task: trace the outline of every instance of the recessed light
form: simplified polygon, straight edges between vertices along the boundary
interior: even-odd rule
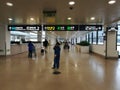
[[[113,4],[116,3],[116,0],[111,0],[107,3],[109,4]]]
[[[35,20],[33,19],[35,18],[30,18],[31,21]]]
[[[12,18],[8,18],[9,22],[10,21],[14,20]]]
[[[70,5],[74,5],[76,3],[74,1],[70,1],[69,4]]]
[[[66,19],[70,20],[73,18],[69,17]]]
[[[6,5],[9,6],[13,6],[13,3],[9,2],[7,2]]]
[[[92,17],[89,19],[94,20],[95,20],[95,17]]]

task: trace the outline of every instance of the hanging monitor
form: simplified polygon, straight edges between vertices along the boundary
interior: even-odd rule
[[[11,31],[40,31],[41,29],[41,25],[8,25],[8,30]]]
[[[8,30],[11,31],[38,31],[42,30],[42,27],[44,31],[97,31],[102,30],[102,25],[8,25]]]
[[[78,25],[44,25],[43,28],[43,30],[48,31],[77,31],[78,29]]]
[[[102,30],[102,25],[79,25],[79,30],[82,31],[98,31]]]

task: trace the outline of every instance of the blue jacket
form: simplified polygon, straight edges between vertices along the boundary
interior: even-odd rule
[[[28,42],[28,47],[29,51],[32,51],[34,47],[34,45],[30,42],[29,44]]]
[[[59,46],[56,46],[52,49],[54,49],[54,53],[56,56],[60,56],[60,50],[61,50]]]

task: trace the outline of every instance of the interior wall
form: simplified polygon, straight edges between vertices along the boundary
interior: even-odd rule
[[[100,55],[105,56],[105,44],[101,45],[93,45],[91,46],[92,52],[96,53]]]

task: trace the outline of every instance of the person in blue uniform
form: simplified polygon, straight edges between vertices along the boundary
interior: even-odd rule
[[[54,60],[53,69],[59,69],[60,63],[59,65],[60,59],[60,50],[61,52],[60,44],[57,42],[54,47],[53,49],[54,51]]]
[[[30,41],[28,44],[28,57],[31,58],[32,58],[32,55],[34,46],[32,42]]]

